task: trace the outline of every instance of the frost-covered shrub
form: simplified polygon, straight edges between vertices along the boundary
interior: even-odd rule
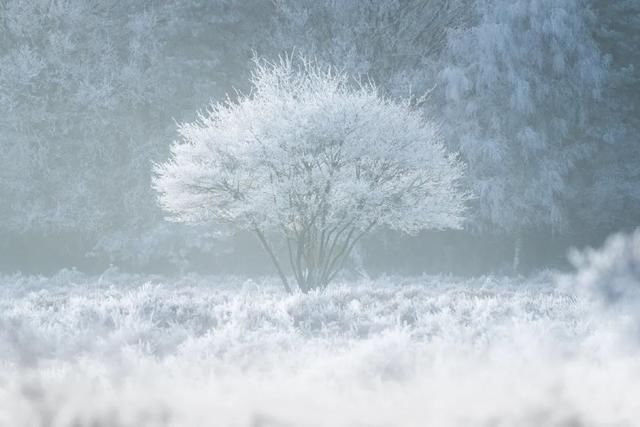
[[[587,250],[581,253],[576,251],[571,256],[573,263],[578,270],[573,279],[573,284],[581,291],[601,302],[602,304],[620,306],[640,304],[640,228],[630,235],[618,234],[609,238],[603,248],[598,250]]]
[[[58,427],[137,426],[160,427],[215,426],[424,426],[557,426],[634,425],[640,414],[638,405],[640,361],[635,352],[629,357],[604,344],[599,317],[592,320],[592,304],[581,304],[543,279],[484,277],[466,280],[449,277],[389,277],[337,285],[324,292],[286,295],[273,279],[251,281],[241,278],[190,275],[177,278],[127,274],[111,269],[99,277],[66,270],[50,278],[17,275],[0,277],[0,425],[15,427],[52,426]]]
[[[273,64],[258,60],[251,82],[253,87],[250,96],[240,96],[238,101],[212,105],[196,122],[180,125],[180,140],[173,144],[171,160],[156,167],[155,188],[159,191],[161,207],[176,221],[190,223],[215,223],[255,233],[275,264],[285,287],[290,288],[274,248],[275,241],[284,238],[288,251],[288,263],[302,291],[325,287],[336,275],[359,240],[370,231],[382,226],[409,233],[427,229],[460,228],[468,195],[459,188],[464,168],[457,158],[446,151],[434,126],[408,104],[384,98],[372,84],[353,83],[347,75],[301,58],[299,63],[286,57]]]

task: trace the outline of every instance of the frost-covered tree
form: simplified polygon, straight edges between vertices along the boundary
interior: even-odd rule
[[[559,230],[567,223],[567,202],[572,196],[571,176],[579,162],[592,153],[594,147],[588,131],[607,71],[607,62],[595,44],[589,27],[592,17],[584,2],[577,0],[558,2],[551,0],[479,0],[474,3],[475,20],[471,27],[450,32],[448,49],[442,59],[440,86],[444,96],[443,117],[446,138],[463,156],[469,166],[469,175],[477,198],[476,211],[476,225],[491,230],[502,230],[517,236],[514,265],[517,269],[520,235],[529,230]]]
[[[445,150],[433,125],[406,104],[381,97],[374,86],[349,81],[346,75],[304,60],[283,59],[274,64],[258,61],[251,80],[252,90],[250,96],[240,96],[237,101],[213,105],[196,122],[180,125],[181,139],[173,145],[171,160],[157,166],[154,184],[160,195],[160,203],[173,220],[192,223],[215,222],[254,232],[270,256],[286,288],[290,290],[285,270],[275,248],[277,238],[285,238],[288,261],[300,290],[305,291],[325,287],[336,275],[359,240],[374,228],[384,226],[410,233],[425,229],[458,228],[462,223],[466,194],[458,185],[464,173],[462,164]]]
[[[591,0],[590,4],[596,19],[593,26],[598,47],[610,60],[609,74],[604,86],[602,100],[596,105],[597,115],[591,122],[590,132],[597,145],[590,160],[582,164],[576,182],[580,189],[572,194],[575,217],[583,232],[592,233],[596,230],[609,231],[638,225],[637,219],[640,208],[640,116],[640,12],[640,2],[633,0],[622,0],[614,2]]]
[[[421,95],[435,84],[435,61],[447,46],[447,34],[450,29],[464,27],[469,17],[469,2],[462,0],[375,0],[353,1],[313,0],[275,0],[271,32],[261,43],[262,51],[272,51],[278,54],[284,50],[296,50],[348,71],[352,75],[365,75],[374,80],[382,90],[395,96]]]
[[[116,1],[16,1],[0,2],[0,146],[5,154],[0,159],[0,175],[5,185],[0,186],[3,202],[0,208],[1,228],[18,232],[46,233],[69,230],[95,232],[104,228],[106,222],[116,220],[109,213],[127,211],[129,194],[132,201],[140,198],[139,187],[130,185],[124,194],[118,182],[137,182],[140,178],[140,164],[145,161],[144,145],[129,138],[135,134],[135,118],[140,119],[155,93],[153,65],[158,53],[158,40],[153,31],[156,26],[154,9],[145,9],[132,4],[125,6]]]
[[[0,235],[20,236],[75,235],[84,242],[82,250],[108,254],[118,259],[144,263],[153,252],[165,257],[186,247],[180,233],[163,221],[150,186],[151,160],[166,157],[167,142],[175,132],[170,120],[192,118],[194,109],[214,97],[222,97],[233,82],[239,82],[251,54],[251,41],[256,35],[249,27],[257,25],[268,6],[259,1],[206,1],[180,0],[145,2],[124,2],[117,0],[0,0],[0,151]]]

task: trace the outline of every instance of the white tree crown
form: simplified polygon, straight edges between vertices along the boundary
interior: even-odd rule
[[[406,103],[394,101],[380,96],[374,84],[353,82],[345,74],[302,58],[298,61],[287,57],[273,64],[257,59],[250,94],[216,104],[200,114],[197,121],[179,125],[180,138],[172,147],[170,161],[155,166],[154,186],[159,193],[159,202],[172,220],[193,223],[212,222],[229,224],[238,229],[280,230],[287,234],[309,227],[324,229],[343,226],[365,231],[381,225],[410,233],[425,229],[460,228],[468,194],[459,188],[464,168],[455,155],[448,154],[439,139],[437,128]]]

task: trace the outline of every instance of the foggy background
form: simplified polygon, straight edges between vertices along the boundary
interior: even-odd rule
[[[72,265],[86,272],[101,272],[111,264],[132,272],[272,273],[271,267],[253,236],[165,222],[150,185],[152,162],[165,161],[176,134],[176,122],[193,121],[197,111],[247,88],[253,55],[268,58],[298,52],[372,81],[388,96],[409,98],[440,126],[445,143],[467,163],[467,185],[475,195],[464,231],[426,232],[411,237],[384,231],[368,237],[352,261],[351,272],[418,274],[423,272],[469,274],[510,272],[516,243],[522,242],[520,271],[564,265],[568,247],[599,246],[608,234],[637,227],[640,210],[640,3],[636,0],[603,1],[597,0],[393,0],[359,1],[299,0],[161,0],[155,1],[85,0],[1,0],[0,13],[0,269],[47,274]]]

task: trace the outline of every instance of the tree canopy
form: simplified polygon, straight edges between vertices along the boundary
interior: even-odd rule
[[[459,188],[464,168],[455,155],[448,154],[439,138],[437,128],[407,103],[394,101],[381,96],[373,84],[351,81],[345,74],[303,59],[296,61],[285,58],[273,64],[258,60],[251,80],[252,92],[235,100],[213,105],[194,122],[180,125],[180,138],[172,147],[170,161],[156,166],[155,188],[159,191],[161,205],[174,221],[196,223],[215,223],[255,232],[271,256],[286,286],[285,272],[273,246],[279,237],[286,241],[289,264],[302,291],[326,286],[336,275],[356,243],[372,229],[383,226],[409,233],[425,229],[460,228],[468,195]]]

